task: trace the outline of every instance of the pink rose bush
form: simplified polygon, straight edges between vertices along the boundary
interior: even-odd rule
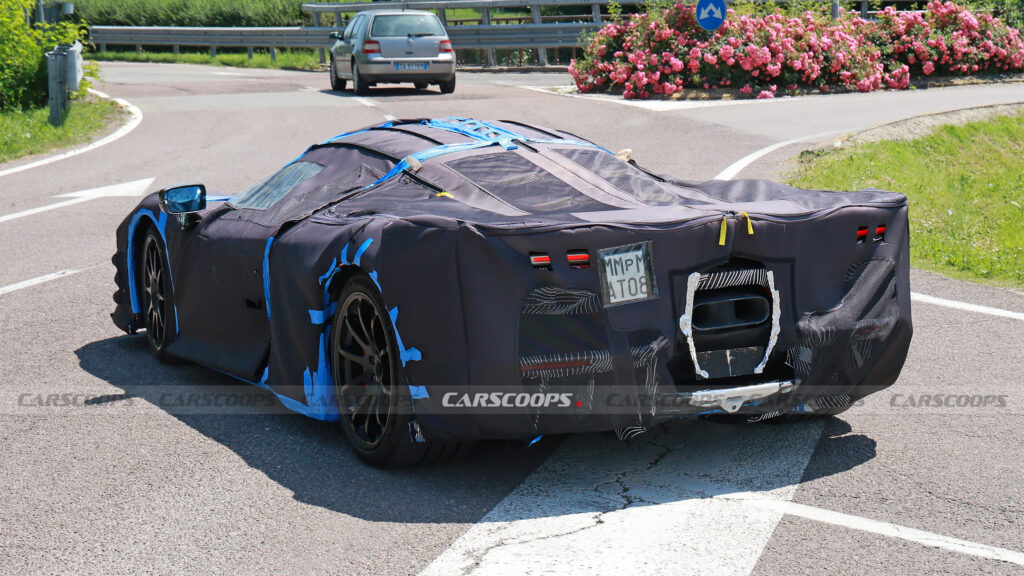
[[[648,98],[652,95],[671,95],[685,88],[736,87],[741,94],[771,99],[778,91],[810,87],[827,93],[832,85],[867,92],[883,88],[902,89],[909,87],[912,76],[971,74],[986,70],[1005,72],[1024,70],[1024,45],[1019,32],[990,15],[973,13],[952,3],[934,0],[924,13],[899,12],[887,7],[874,22],[843,14],[836,22],[823,13],[807,11],[797,18],[777,12],[764,16],[737,15],[730,9],[725,24],[713,33],[698,26],[694,6],[679,3],[659,13],[636,14],[612,21],[586,40],[583,58],[571,62],[569,71],[581,91],[620,90],[625,98]]]

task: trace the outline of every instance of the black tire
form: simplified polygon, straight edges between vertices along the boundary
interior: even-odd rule
[[[393,325],[387,315],[385,306],[373,282],[366,275],[357,275],[350,279],[341,291],[331,333],[331,365],[337,403],[344,432],[356,453],[364,462],[379,468],[394,468],[426,464],[460,456],[468,450],[469,444],[442,444],[429,441],[416,442],[411,438],[410,427],[413,420],[409,391],[397,349]]]
[[[424,90],[428,88],[429,84],[428,82],[414,82],[413,84],[416,90]]]
[[[338,77],[337,72],[336,61],[332,55],[330,62],[330,77],[332,90],[337,91],[343,91],[346,87],[347,81]]]
[[[163,362],[174,362],[174,358],[167,353],[167,347],[175,339],[177,331],[170,269],[162,239],[154,229],[150,228],[146,233],[141,246],[141,265],[137,272],[138,276],[136,285],[139,292],[139,302],[148,341],[157,359]]]
[[[456,84],[456,77],[453,75],[451,79],[449,80],[439,82],[439,86],[441,93],[445,94],[449,94],[454,92]]]
[[[359,71],[356,63],[354,59],[352,62],[352,90],[355,95],[366,95],[368,92],[369,85],[361,75]]]

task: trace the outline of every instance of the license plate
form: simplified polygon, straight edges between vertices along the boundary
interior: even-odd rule
[[[394,65],[396,70],[427,70],[430,63],[395,63]]]
[[[598,250],[600,265],[599,270],[603,288],[603,300],[606,307],[656,298],[658,294],[653,271],[653,265],[650,241],[641,243]]]

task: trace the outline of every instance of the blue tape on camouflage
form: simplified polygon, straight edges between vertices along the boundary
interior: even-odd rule
[[[271,236],[266,243],[263,261],[263,277],[264,299],[264,304],[268,321],[269,323],[271,320],[270,277],[269,258],[271,247],[276,237]]]

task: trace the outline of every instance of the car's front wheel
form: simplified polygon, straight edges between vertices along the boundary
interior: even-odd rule
[[[167,256],[162,239],[154,229],[150,229],[146,232],[142,245],[141,267],[138,271],[137,286],[143,322],[150,346],[159,360],[165,362],[174,360],[167,352],[167,348],[176,335],[176,323],[172,287]]]
[[[336,61],[332,55],[330,62],[330,78],[332,91],[342,91],[346,88],[347,81],[338,77],[337,66]]]
[[[361,75],[359,71],[358,66],[353,59],[352,66],[352,90],[355,95],[367,95],[369,86],[365,80]]]
[[[337,404],[345,434],[359,457],[373,466],[390,468],[422,464],[450,458],[463,453],[465,444],[440,444],[421,438],[415,438],[411,398],[396,343],[395,331],[382,299],[371,279],[363,274],[349,280],[341,292],[331,334],[331,365]]]

